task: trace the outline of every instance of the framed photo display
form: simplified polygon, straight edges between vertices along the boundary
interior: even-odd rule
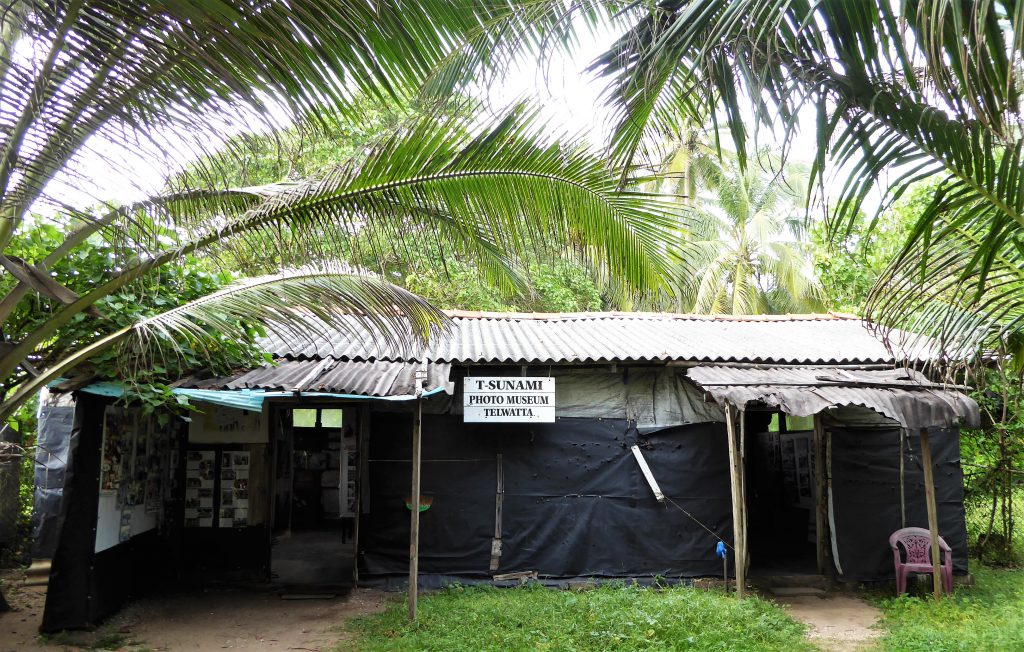
[[[249,485],[251,453],[246,450],[227,450],[221,447],[187,450],[186,457],[184,518],[184,527],[213,527],[228,528],[248,526],[249,497],[248,492]]]

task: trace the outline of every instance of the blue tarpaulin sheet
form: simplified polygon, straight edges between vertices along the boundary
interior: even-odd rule
[[[204,402],[238,409],[258,411],[262,410],[264,400],[276,398],[311,398],[316,399],[331,398],[357,400],[402,401],[415,400],[415,395],[403,395],[382,397],[351,394],[318,392],[301,392],[267,391],[255,389],[217,390],[175,388],[171,390],[175,395],[186,396],[191,400]],[[125,394],[124,384],[113,382],[97,382],[79,389],[79,391],[96,395],[119,398]],[[423,398],[445,391],[443,387],[423,391]],[[60,378],[52,384],[60,383]]]

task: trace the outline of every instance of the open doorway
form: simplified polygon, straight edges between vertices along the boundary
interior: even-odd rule
[[[271,574],[274,581],[288,585],[351,585],[354,579],[355,525],[357,506],[358,468],[355,411],[338,407],[297,407],[279,410],[276,431],[275,498],[271,558]]]
[[[794,417],[780,413],[761,413],[759,423],[748,424],[747,457],[747,500],[751,575],[782,575],[817,574],[816,537],[815,455],[812,418]]]

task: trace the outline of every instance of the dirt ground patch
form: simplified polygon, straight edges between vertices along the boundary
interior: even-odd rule
[[[285,600],[278,593],[234,590],[189,592],[143,598],[129,604],[95,632],[69,632],[39,640],[37,629],[42,618],[45,589],[41,587],[20,587],[15,585],[9,597],[16,611],[0,615],[0,652],[31,650],[49,651],[87,649],[98,643],[109,642],[114,649],[166,651],[279,650],[327,651],[346,638],[339,626],[347,619],[384,610],[389,595],[377,590],[357,589],[347,596],[329,599]]]
[[[24,573],[19,571],[7,571],[0,573],[0,578],[4,583],[4,594],[14,611],[0,614],[0,652],[7,652],[18,650],[33,649],[38,627],[41,621],[45,599],[45,587],[24,587]]]
[[[823,650],[830,652],[860,652],[873,649],[875,641],[883,633],[875,627],[882,615],[880,610],[870,605],[858,597],[849,595],[826,594],[822,597],[817,595],[778,597],[772,598],[785,608],[794,619],[804,623],[809,627],[808,636],[813,643]]]

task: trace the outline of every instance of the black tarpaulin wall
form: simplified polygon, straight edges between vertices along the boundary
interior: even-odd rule
[[[460,417],[424,415],[422,493],[433,498],[432,507],[421,515],[420,572],[425,575],[473,578],[489,577],[491,543],[494,533],[497,455],[501,453],[504,479],[502,555],[497,573],[534,570],[549,578],[598,577],[694,577],[721,574],[721,561],[714,556],[715,538],[673,506],[657,504],[629,448],[639,438],[645,456],[662,491],[731,544],[732,540],[727,441],[722,423],[709,423],[668,428],[641,436],[625,420],[561,419],[553,424],[463,424]],[[899,491],[899,428],[832,428],[832,487],[838,551],[846,580],[892,579],[893,570],[887,537],[901,526]],[[405,506],[410,484],[411,414],[373,413],[370,446],[368,512],[364,509],[360,527],[360,577],[404,576],[408,568],[409,514]],[[931,430],[941,534],[954,550],[954,570],[966,573],[966,536],[957,430]],[[927,526],[919,438],[911,433],[905,463],[907,526]]]
[[[61,509],[62,525],[53,558],[41,630],[45,632],[92,627],[114,612],[131,597],[143,593],[153,585],[161,569],[159,560],[168,558],[168,549],[154,529],[99,553],[94,552],[99,498],[100,466],[104,408],[113,400],[78,395]]]
[[[890,534],[901,527],[899,463],[901,428],[830,428],[832,449],[832,483],[835,530],[839,559],[846,577],[858,580],[882,580],[894,577],[893,559],[888,543]],[[931,429],[928,434],[933,459],[940,534],[953,550],[954,572],[967,573],[967,540],[963,499],[963,479],[960,464],[959,433],[957,429]],[[928,528],[928,523],[919,433],[909,432],[906,437],[904,459],[904,489],[906,501],[906,526]]]
[[[672,505],[657,503],[629,447],[640,438],[644,455],[663,492],[727,541],[732,542],[727,440],[721,423],[708,423],[664,429],[641,436],[624,420],[564,418],[552,424],[464,424],[459,416],[424,415],[422,494],[433,498],[432,506],[421,515],[419,562],[421,574],[489,577],[491,542],[494,535],[497,480],[497,455],[501,453],[504,482],[502,517],[502,553],[497,573],[531,570],[549,578],[718,575],[722,563],[714,554],[717,539]],[[408,572],[409,513],[404,501],[409,494],[412,419],[409,413],[373,413],[369,453],[369,511],[364,510],[360,526],[360,577],[398,575]]]

